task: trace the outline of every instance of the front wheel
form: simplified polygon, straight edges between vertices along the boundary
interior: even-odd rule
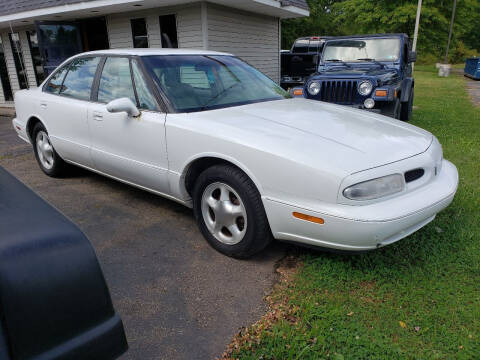
[[[234,166],[226,165],[216,165],[204,171],[199,177],[195,185],[193,193],[195,218],[202,233],[211,246],[220,252],[228,256],[238,258],[247,258],[261,251],[268,245],[272,238],[270,229],[260,195],[254,184],[244,172]]]
[[[384,106],[381,111],[382,114],[396,119],[400,119],[401,109],[401,103],[399,98],[397,98],[391,103],[389,103]]]
[[[412,88],[410,92],[409,98],[408,101],[402,104],[401,115],[400,119],[403,121],[407,122],[411,120],[413,108],[414,96],[414,88]]]

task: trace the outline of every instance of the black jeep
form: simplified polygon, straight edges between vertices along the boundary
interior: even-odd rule
[[[302,96],[311,99],[351,106],[376,112],[398,119],[407,121],[411,119],[414,95],[414,80],[412,76],[412,63],[416,61],[416,53],[411,51],[408,35],[404,34],[380,34],[370,35],[339,37],[326,41],[316,72],[304,84]],[[295,94],[302,93],[296,90]]]

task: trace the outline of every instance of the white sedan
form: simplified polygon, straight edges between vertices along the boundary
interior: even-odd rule
[[[84,53],[67,60],[50,75],[39,88],[20,91],[15,94],[16,117],[12,123],[21,138],[32,144],[40,168],[49,176],[64,176],[71,165],[77,165],[179,202],[192,208],[202,234],[215,249],[229,256],[244,258],[261,251],[272,238],[339,250],[360,251],[375,249],[400,240],[432,221],[436,214],[451,203],[459,183],[456,166],[443,158],[441,145],[431,133],[414,126],[379,115],[326,103],[302,99],[293,99],[269,78],[232,55],[207,51],[159,49],[128,49]]]

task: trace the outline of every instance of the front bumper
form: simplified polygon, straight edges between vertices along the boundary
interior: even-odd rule
[[[322,211],[321,205],[315,209],[296,204],[288,204],[275,199],[264,198],[264,204],[273,234],[276,239],[297,242],[321,247],[352,251],[363,251],[375,249],[395,242],[404,238],[423,227],[434,219],[437,213],[444,209],[452,202],[458,186],[458,173],[456,167],[447,160],[443,160],[442,170],[436,179],[425,186],[398,197],[364,206],[337,205],[343,216],[333,215]],[[294,218],[292,212],[299,212],[324,219],[325,224],[321,225]]]

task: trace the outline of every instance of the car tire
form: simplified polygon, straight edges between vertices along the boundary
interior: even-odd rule
[[[203,235],[211,246],[218,251],[228,256],[242,259],[247,258],[263,250],[273,240],[270,228],[260,195],[254,183],[242,170],[230,165],[215,165],[202,172],[195,184],[193,191],[194,214],[199,227]]]
[[[401,113],[401,103],[399,98],[395,98],[394,102],[390,103],[387,105],[382,109],[382,113],[383,115],[391,117],[395,119],[400,119]]]
[[[408,101],[402,104],[401,114],[400,118],[402,121],[409,122],[411,119],[413,110],[414,94],[414,88],[412,88],[410,92],[409,98]]]
[[[45,127],[40,123],[36,123],[32,132],[32,143],[36,159],[42,171],[47,175],[51,177],[60,177],[66,174],[69,165],[60,157],[53,147]]]

